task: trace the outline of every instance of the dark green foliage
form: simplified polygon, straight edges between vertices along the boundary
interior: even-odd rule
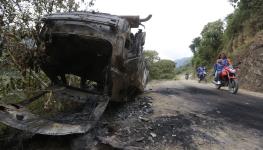
[[[190,46],[189,46],[194,55],[192,62],[192,66],[195,68],[201,65],[205,65],[206,67],[211,68],[216,61],[216,57],[219,53],[223,51],[223,52],[227,53],[228,57],[234,61],[241,56],[241,50],[245,48],[251,41],[256,34],[257,33],[263,30],[263,0],[229,0],[230,3],[235,7],[235,11],[227,16],[225,20],[226,22],[226,26],[225,31],[223,27],[223,22],[219,20],[214,22],[208,23],[203,29],[201,33],[201,37],[198,37],[193,40]]]
[[[198,37],[193,40],[191,46],[190,44],[190,48],[192,47],[194,49],[190,49],[194,52],[194,56],[192,60],[192,65],[195,67],[197,67],[201,65],[207,66],[211,66],[212,65],[211,62],[213,62],[220,51],[222,46],[223,38],[223,22],[220,20],[217,21],[209,23],[205,26],[204,27],[201,33],[201,37]]]
[[[161,59],[161,61],[157,51],[149,50],[148,51],[144,51],[144,56],[147,62],[149,69],[150,79],[173,79],[175,76],[175,62],[171,60]]]
[[[144,56],[146,60],[149,65],[153,64],[155,62],[159,61],[160,59],[159,55],[158,57],[158,52],[153,50],[146,50],[148,51],[144,51]]]
[[[224,37],[225,45],[229,45],[230,42],[231,44],[236,37],[237,39],[239,35],[243,34],[247,37],[252,37],[258,32],[262,30],[263,30],[263,1],[261,0],[241,0],[239,1],[235,0],[231,0],[232,4],[235,4],[236,8],[233,14],[230,14],[226,19],[227,23],[227,27],[225,31]]]
[[[94,0],[83,1],[77,2],[74,0],[64,0],[66,1],[58,0],[1,0],[0,5],[0,75],[0,101],[10,101],[15,102],[27,97],[27,91],[33,91],[38,90],[44,88],[43,84],[48,83],[47,77],[41,72],[39,72],[39,62],[41,61],[37,55],[41,52],[42,48],[38,36],[39,32],[41,28],[41,24],[39,22],[41,17],[47,14],[58,12],[72,11],[76,11],[80,9],[80,5],[87,7],[94,4],[93,3]]]
[[[175,76],[175,64],[174,62],[170,60],[164,60],[166,59],[162,60],[161,60],[154,63],[153,64],[150,68],[150,78],[153,79],[173,79]]]
[[[192,66],[190,63],[184,66],[182,66],[178,68],[177,67],[175,72],[177,76],[178,75],[185,73],[184,74],[186,73],[191,74],[193,69],[192,70]]]
[[[80,10],[80,5],[82,5],[85,11],[90,6],[94,4],[94,0],[82,0],[78,2],[74,0],[0,0],[0,102],[15,103],[31,96],[37,91],[43,89],[48,80],[44,73],[38,71],[38,66],[39,60],[36,54],[40,52],[42,48],[38,38],[38,35],[41,28],[39,21],[41,17],[47,14],[58,12],[75,11]],[[0,135],[6,127],[0,124]],[[35,105],[34,110],[41,110],[40,105]]]
[[[191,45],[189,47],[194,54],[196,53],[197,49],[200,45],[201,41],[201,37],[196,37],[198,38],[194,38]]]

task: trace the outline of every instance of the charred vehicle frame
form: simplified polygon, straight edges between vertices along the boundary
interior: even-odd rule
[[[94,126],[106,108],[109,101],[115,101],[122,102],[143,91],[146,85],[148,76],[148,71],[143,54],[143,48],[145,41],[145,33],[140,28],[136,34],[131,33],[131,28],[138,28],[142,22],[148,21],[151,17],[151,15],[141,20],[139,16],[119,16],[102,13],[92,12],[70,12],[66,13],[60,13],[48,15],[42,18],[43,26],[40,33],[41,45],[41,57],[43,61],[40,67],[51,81],[52,85],[46,89],[52,92],[55,96],[76,102],[81,105],[85,106],[81,112],[73,114],[66,114],[57,120],[52,118],[43,118],[28,111],[26,106],[47,93],[47,91],[40,93],[33,97],[17,104],[0,104],[0,121],[12,127],[40,134],[57,135],[62,135],[78,133],[84,133]],[[73,87],[68,85],[65,75],[72,74],[80,77],[80,83],[79,87]],[[86,81],[96,83],[92,89],[86,86]],[[85,107],[92,103],[92,107]],[[75,122],[72,118],[78,118]]]

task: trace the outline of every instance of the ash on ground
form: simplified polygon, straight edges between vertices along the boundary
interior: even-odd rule
[[[117,104],[111,103],[108,107],[101,119],[100,123],[88,134],[78,138],[73,142],[72,146],[75,147],[82,145],[83,147],[79,149],[92,149],[96,150],[105,149],[125,149],[129,150],[152,149],[178,148],[179,149],[196,149],[197,145],[195,144],[201,144],[206,143],[217,142],[216,140],[210,137],[205,133],[203,133],[199,130],[194,128],[193,126],[198,125],[204,126],[207,122],[201,118],[193,114],[190,114],[186,116],[178,112],[178,115],[174,116],[166,116],[154,118],[152,117],[153,113],[152,102],[153,98],[145,96],[136,98],[135,101],[128,102],[124,104]],[[201,139],[198,143],[192,139],[198,137]]]
[[[63,149],[90,150],[109,150],[113,149],[136,150],[140,150],[147,149],[151,150],[164,149],[197,149],[198,145],[203,144],[208,144],[212,142],[216,143],[217,141],[211,137],[206,133],[199,130],[198,126],[206,126],[208,123],[210,129],[210,124],[218,124],[215,120],[210,121],[206,120],[201,117],[194,114],[180,114],[179,112],[175,115],[171,116],[153,117],[153,113],[154,113],[152,104],[153,100],[151,97],[145,96],[141,96],[134,99],[135,100],[120,104],[118,103],[110,103],[100,120],[95,127],[87,133],[82,135],[56,136],[52,136],[34,135],[21,141],[19,147],[21,148],[13,147],[11,149],[34,149],[44,150],[51,149],[58,149],[65,150]]]

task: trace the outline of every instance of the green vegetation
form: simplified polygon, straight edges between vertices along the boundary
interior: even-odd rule
[[[47,14],[58,12],[67,12],[80,10],[80,6],[81,4],[86,11],[88,7],[94,5],[93,0],[75,2],[75,0],[67,0],[63,1],[59,0],[51,0],[53,1],[45,0],[2,0],[0,4],[0,78],[0,101],[5,102],[5,101],[16,102],[26,97],[34,91],[43,89],[47,85],[49,81],[42,71],[40,71],[39,66],[42,60],[38,57],[43,49],[38,35],[42,25],[40,22],[41,17]]]
[[[149,51],[144,51],[144,56],[147,62],[149,68],[150,80],[155,79],[174,79],[175,77],[175,62],[171,60],[164,59],[160,59],[159,55],[158,57],[158,52],[151,50],[147,50]]]
[[[242,54],[257,33],[263,30],[263,0],[229,0],[231,4],[235,7],[235,11],[231,14],[226,17],[225,21],[226,25],[224,25],[224,22],[220,20],[214,21],[216,22],[211,22],[204,26],[200,37],[194,38],[192,42],[189,46],[194,55],[192,61],[192,65],[195,69],[198,66],[203,65],[208,66],[206,67],[211,68],[215,62],[217,56],[220,52],[224,52],[235,62],[239,61]]]
[[[67,12],[80,10],[80,5],[86,10],[93,5],[94,0],[92,0],[75,2],[75,0],[35,0],[1,0],[0,5],[0,80],[0,102],[16,103],[31,95],[35,92],[43,89],[47,85],[49,81],[45,75],[39,69],[39,62],[41,61],[37,54],[41,53],[42,47],[38,37],[42,25],[39,22],[41,17],[47,14],[58,12]],[[0,124],[0,134],[5,132],[6,126]],[[38,109],[40,104],[34,104],[31,109]]]
[[[195,68],[201,65],[209,66],[215,59],[218,54],[221,50],[222,49],[223,37],[223,22],[220,20],[216,20],[218,21],[208,23],[203,29],[201,33],[201,37],[198,37],[193,40],[191,45],[189,46],[192,51],[194,55],[192,60],[192,64],[194,67]]]
[[[186,73],[193,74],[192,69],[193,71],[191,64],[190,63],[184,66],[182,66],[178,68],[176,68],[176,72],[175,70],[176,75],[185,74]]]
[[[234,0],[229,1],[234,5],[236,6],[236,8],[233,14],[231,14],[226,18],[227,22],[227,27],[224,34],[224,48],[228,50],[228,52],[232,52],[236,50],[241,46],[242,46],[251,40],[259,31],[263,30],[263,1],[261,0],[252,0],[254,1],[246,0],[239,0],[241,1]]]

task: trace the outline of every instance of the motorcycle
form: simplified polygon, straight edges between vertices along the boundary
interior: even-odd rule
[[[185,79],[188,80],[189,78],[189,74],[187,72],[185,75]]]
[[[238,77],[237,79],[236,74],[237,68],[235,68],[231,66],[225,66],[223,70],[219,76],[220,78],[221,84],[217,84],[215,83],[217,89],[219,89],[224,86],[228,86],[228,89],[230,93],[235,94],[238,92],[239,85],[238,82]]]
[[[206,71],[204,71],[198,74],[199,81],[198,79],[199,84],[202,80],[203,81],[207,82],[206,77],[206,73],[207,75]]]

